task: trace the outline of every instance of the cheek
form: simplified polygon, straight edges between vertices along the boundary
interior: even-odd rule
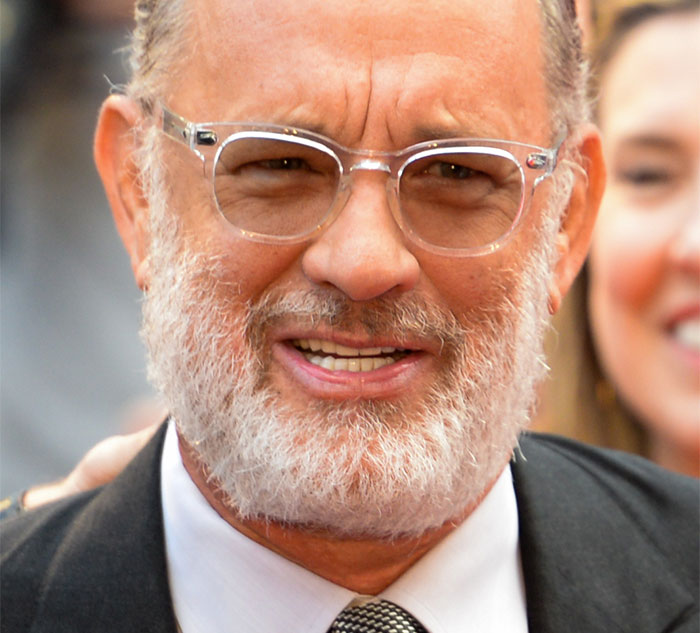
[[[476,258],[441,258],[433,256],[422,257],[420,261],[422,270],[433,289],[436,297],[463,323],[474,318],[474,310],[488,313],[490,308],[501,308],[504,297],[512,297],[516,284],[512,274],[507,273],[508,267],[501,257],[493,255]]]
[[[663,273],[665,241],[663,226],[659,226],[657,212],[652,215],[630,211],[619,205],[614,196],[610,196],[602,208],[595,233],[590,258],[591,291],[596,295],[607,295],[614,301],[626,304],[631,307],[640,308],[648,302],[657,288]]]
[[[216,276],[224,293],[237,292],[243,301],[256,301],[271,285],[284,285],[286,278],[290,277],[302,250],[301,246],[279,246],[248,241],[226,228],[209,246],[211,251],[219,253]]]
[[[417,255],[424,275],[430,283],[440,301],[466,325],[478,314],[483,318],[496,321],[501,317],[511,319],[513,314],[508,305],[519,307],[525,300],[546,301],[545,283],[551,271],[538,271],[532,269],[532,263],[528,261],[534,249],[543,248],[540,243],[543,238],[536,222],[532,222],[501,250],[489,255],[476,257],[446,258],[422,252]],[[523,292],[530,293],[529,284],[523,284],[527,280],[535,284],[542,283],[542,296],[522,296]],[[545,277],[540,279],[539,272]]]
[[[236,295],[243,302],[254,301],[272,284],[283,280],[300,256],[303,245],[284,246],[254,242],[246,239],[224,219],[214,205],[211,194],[200,182],[198,187],[179,187],[181,196],[172,199],[180,200],[180,221],[187,246],[192,252],[208,254],[210,265],[208,274],[214,282],[220,299],[227,300]]]

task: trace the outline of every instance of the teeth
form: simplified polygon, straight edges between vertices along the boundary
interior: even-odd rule
[[[396,362],[392,357],[373,357],[351,358],[338,358],[331,356],[319,356],[309,352],[304,354],[307,360],[313,364],[332,371],[349,371],[353,372],[372,371]]]
[[[300,339],[292,341],[294,345],[303,350],[322,351],[326,354],[331,354],[343,357],[374,356],[378,356],[381,354],[393,354],[399,351],[397,348],[391,347],[353,348],[338,344],[327,340],[309,339]]]
[[[294,346],[301,350],[307,360],[313,364],[332,371],[369,372],[396,362],[406,355],[406,351],[393,347],[382,347],[352,348],[326,340],[314,339],[298,339],[291,342]]]
[[[700,350],[700,318],[693,319],[689,319],[678,324],[675,329],[674,334],[677,340],[683,345],[696,350]]]
[[[375,358],[360,358],[360,371],[372,371],[375,367],[375,361],[380,360]]]
[[[354,357],[358,355],[358,350],[337,344],[335,347],[335,354],[342,356],[350,356]]]

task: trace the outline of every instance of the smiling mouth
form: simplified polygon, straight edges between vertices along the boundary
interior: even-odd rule
[[[672,336],[682,345],[687,348],[696,352],[700,352],[700,317],[694,317],[678,322],[671,330]]]
[[[290,342],[295,348],[301,352],[308,362],[331,371],[369,372],[397,362],[411,354],[412,350],[403,349],[392,347],[378,347],[356,348],[344,346],[331,341],[318,339],[296,339]]]

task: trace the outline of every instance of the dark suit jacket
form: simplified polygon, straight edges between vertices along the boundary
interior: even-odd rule
[[[698,633],[699,490],[697,481],[672,475],[638,458],[587,448],[565,440],[546,436],[525,436],[512,465],[520,518],[520,540],[531,633],[662,633],[679,632]],[[160,497],[160,456],[164,434],[162,430],[124,472],[108,486],[5,521],[2,527],[1,633],[135,633],[174,633],[176,629],[167,580]]]

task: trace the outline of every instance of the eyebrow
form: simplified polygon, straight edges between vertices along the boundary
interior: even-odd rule
[[[440,125],[419,125],[414,128],[412,135],[415,143],[436,140],[441,140],[465,138],[482,139],[491,139],[500,138],[499,135],[479,133],[474,130]],[[286,128],[303,130],[323,136],[337,143],[336,134],[329,130],[325,121],[311,121],[310,119],[300,118],[280,119],[273,118],[263,121],[250,120],[250,123],[268,123]]]
[[[324,136],[328,138],[333,139],[332,135],[329,131],[324,122],[311,122],[310,120],[277,118],[273,117],[269,118],[255,118],[241,119],[233,117],[232,118],[208,121],[189,121],[196,125],[203,126],[210,126],[234,124],[269,125],[274,125],[283,128],[303,130]]]
[[[289,120],[285,120],[281,122],[273,121],[269,122],[286,128],[291,128],[303,130],[310,132],[332,139],[334,138],[324,122],[313,123],[307,120],[306,121],[298,119],[297,120],[291,119]]]
[[[413,132],[413,136],[419,142],[424,141],[450,139],[453,138],[487,138],[486,136],[455,128],[443,126],[418,125]],[[288,119],[281,122],[270,121],[276,124],[285,127],[302,129],[308,131],[333,139],[335,138],[333,133],[327,127],[325,122],[321,121],[317,122],[313,122],[303,119]]]
[[[472,130],[459,129],[451,127],[441,126],[420,125],[415,128],[414,134],[418,141],[441,140],[455,138],[496,138],[492,135],[487,135],[476,133]]]
[[[644,133],[642,134],[635,134],[621,138],[618,144],[621,147],[640,147],[666,150],[673,149],[677,149],[681,144],[678,140],[661,134],[654,134]]]

